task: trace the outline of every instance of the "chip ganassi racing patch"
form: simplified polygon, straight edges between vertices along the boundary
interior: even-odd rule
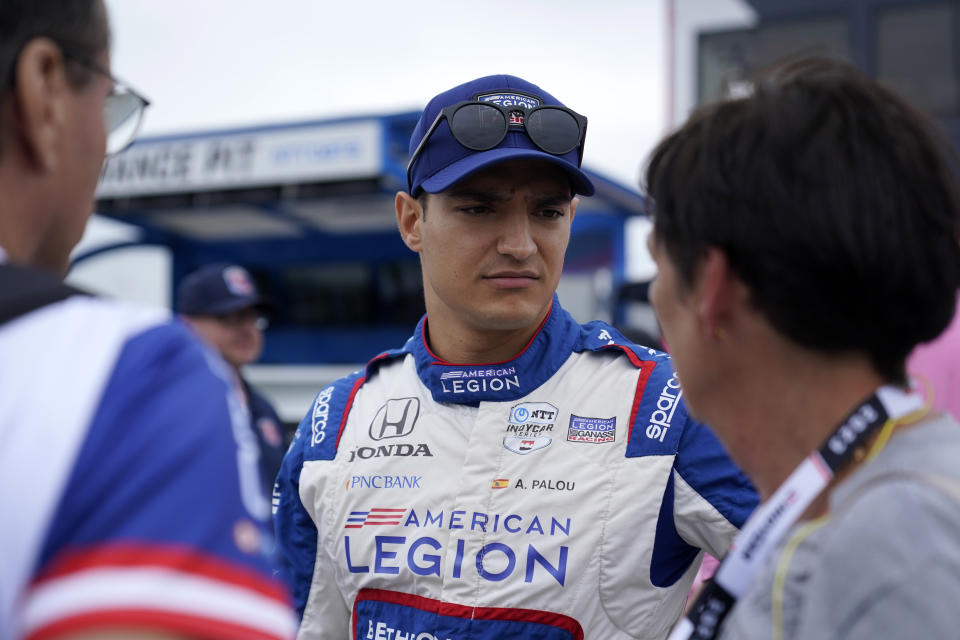
[[[570,421],[567,433],[567,441],[573,442],[602,443],[614,442],[616,433],[616,418],[596,418],[571,415]]]

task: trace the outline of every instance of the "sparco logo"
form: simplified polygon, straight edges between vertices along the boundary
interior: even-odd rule
[[[312,415],[312,436],[311,445],[317,445],[322,443],[326,435],[326,430],[329,414],[329,403],[334,387],[330,386],[320,392],[315,402]]]
[[[676,373],[674,373],[663,388],[656,403],[657,408],[651,415],[646,432],[648,438],[657,440],[662,443],[671,425],[672,419],[682,393]]]
[[[520,385],[515,366],[506,368],[484,369],[456,370],[445,372],[440,375],[440,381],[443,392],[456,394],[485,392],[490,391],[497,392],[519,387]]]
[[[372,440],[405,436],[412,432],[419,413],[419,399],[414,397],[390,399],[379,409],[370,426],[369,433]]]
[[[350,451],[348,462],[351,462],[358,458],[365,459],[384,457],[413,457],[422,456],[433,457],[426,443],[420,443],[415,445],[411,444],[400,444],[382,445],[375,447],[364,447],[362,446]]]

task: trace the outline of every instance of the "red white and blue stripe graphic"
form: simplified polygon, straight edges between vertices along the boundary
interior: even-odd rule
[[[189,550],[128,545],[67,554],[33,581],[26,595],[22,612],[24,636],[31,640],[40,640],[62,633],[123,626],[144,627],[200,636],[277,640],[291,638],[296,631],[296,620],[289,606],[286,593],[280,584],[246,568]]]
[[[367,511],[352,511],[348,517],[345,528],[361,528],[365,526],[382,525],[399,525],[407,508],[372,508]]]

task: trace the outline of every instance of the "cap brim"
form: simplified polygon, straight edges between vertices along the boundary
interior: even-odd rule
[[[427,193],[439,193],[449,188],[461,180],[489,166],[508,160],[526,158],[542,160],[550,163],[565,171],[569,177],[574,194],[589,196],[594,194],[595,188],[585,173],[560,157],[532,149],[513,147],[503,147],[471,154],[449,165],[423,181],[420,186]]]
[[[268,314],[273,312],[273,306],[269,303],[257,297],[249,298],[234,298],[215,304],[205,306],[201,309],[196,308],[186,309],[179,311],[188,315],[218,315],[227,314],[244,309],[252,307]]]

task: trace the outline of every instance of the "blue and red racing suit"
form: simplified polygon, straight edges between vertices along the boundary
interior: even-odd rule
[[[451,365],[432,354],[425,341],[426,318],[403,348],[383,353],[362,369],[323,388],[300,426],[283,463],[274,492],[275,526],[302,617],[299,637],[407,640],[476,640],[509,637],[564,639],[663,638],[680,615],[703,549],[719,557],[756,504],[755,492],[708,429],[689,417],[668,355],[628,343],[618,331],[600,322],[579,326],[555,299],[549,316],[526,348],[511,361],[486,365]]]

